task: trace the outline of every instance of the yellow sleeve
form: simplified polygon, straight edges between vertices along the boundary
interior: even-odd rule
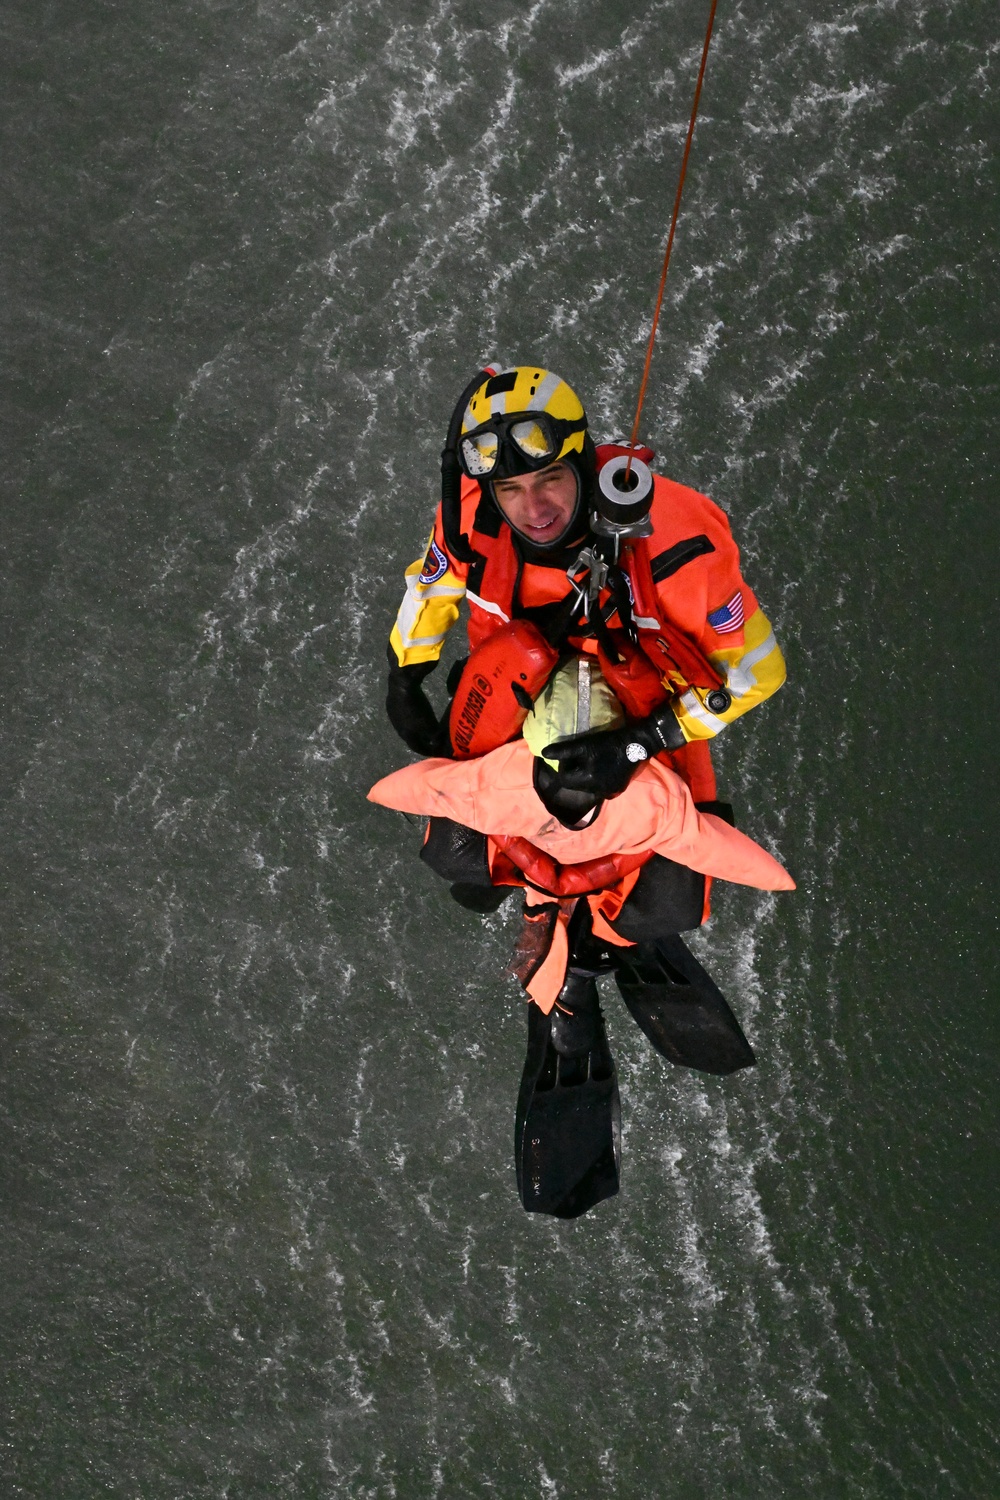
[[[466,582],[450,567],[450,558],[435,544],[433,532],[426,554],[417,559],[405,572],[406,588],[389,640],[400,666],[438,660],[445,636],[459,617],[459,606],[466,593]]]
[[[781,687],[786,677],[785,662],[771,626],[759,607],[745,623],[743,645],[710,652],[710,659],[722,676],[731,698],[730,706],[723,713],[714,713],[707,704],[711,689],[689,688],[677,701],[677,716],[686,739],[691,740],[712,738],[737,718],[769,697]]]

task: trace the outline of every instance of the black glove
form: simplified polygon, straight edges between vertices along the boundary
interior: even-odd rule
[[[390,723],[407,746],[419,755],[430,756],[449,753],[446,744],[446,726],[440,725],[436,714],[422,687],[422,682],[437,665],[435,661],[399,666],[393,648],[389,645],[389,673],[386,702],[386,710]]]
[[[612,730],[595,731],[557,742],[542,752],[545,757],[559,762],[559,781],[566,789],[588,793],[597,799],[613,798],[625,790],[633,774],[645,760],[663,750],[680,748],[685,742],[678,720],[668,703],[643,720]]]

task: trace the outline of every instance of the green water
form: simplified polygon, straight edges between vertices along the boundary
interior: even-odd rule
[[[996,960],[993,627],[996,561],[996,12],[983,3],[721,6],[644,425],[662,469],[722,503],[790,664],[789,686],[719,745],[719,775],[746,829],[778,851],[800,884],[791,898],[729,888],[694,946],[739,1014],[761,1064],[727,1083],[668,1069],[608,992],[606,1008],[624,1096],[623,1192],[573,1225],[526,1218],[517,1203],[510,1138],[525,1028],[518,990],[502,977],[515,917],[463,914],[416,858],[420,830],[365,803],[367,785],[406,758],[381,716],[384,645],[408,563],[427,539],[443,428],[460,387],[482,359],[542,358],[583,392],[598,437],[628,428],[706,15],[691,3],[363,6],[55,4],[6,10],[3,167],[2,832],[5,860],[0,1018],[4,1180],[2,1473],[10,1496],[269,1497],[730,1500],[993,1496],[997,1490]]]

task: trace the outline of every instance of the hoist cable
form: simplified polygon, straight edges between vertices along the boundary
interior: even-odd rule
[[[662,305],[668,269],[675,233],[702,87],[718,0],[712,0],[682,160],[653,319],[647,347],[643,372],[629,447],[633,451],[636,444]],[[630,451],[624,477],[624,487],[628,486],[632,459]]]

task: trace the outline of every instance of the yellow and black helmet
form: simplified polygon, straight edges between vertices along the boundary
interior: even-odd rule
[[[537,471],[563,459],[571,465],[578,476],[578,514],[587,514],[594,486],[596,469],[594,446],[588,432],[586,413],[577,395],[562,378],[534,364],[501,369],[486,365],[466,386],[453,412],[441,458],[441,489],[444,536],[452,557],[471,564],[480,557],[461,528],[461,474],[477,480],[485,498],[492,497],[492,481]]]
[[[476,386],[464,405],[457,444],[458,461],[465,474],[482,482],[512,477],[535,471],[575,455],[578,461],[584,455],[587,436],[587,416],[578,396],[560,376],[534,365],[523,365],[492,372]]]

